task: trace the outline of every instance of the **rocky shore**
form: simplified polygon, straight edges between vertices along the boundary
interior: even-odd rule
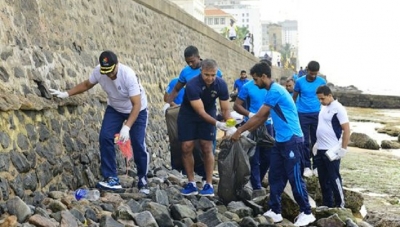
[[[268,208],[266,202],[268,198],[267,182],[263,182],[265,189],[249,192],[253,199],[230,202],[229,204],[224,204],[219,201],[218,196],[211,197],[191,196],[185,197],[181,195],[179,191],[185,183],[183,176],[178,172],[164,168],[152,171],[149,180],[151,192],[147,195],[138,192],[137,188],[131,188],[135,178],[135,171],[129,171],[129,175],[120,175],[122,185],[126,190],[122,192],[109,192],[103,191],[99,200],[91,202],[85,199],[78,201],[74,198],[74,193],[70,191],[35,192],[32,196],[22,200],[18,197],[11,198],[5,203],[1,204],[2,221],[0,221],[0,227],[15,226],[31,227],[36,226],[46,227],[89,226],[112,227],[141,226],[154,227],[158,226],[169,227],[184,227],[207,226],[212,227],[255,226],[293,226],[294,219],[299,213],[298,208],[291,196],[290,189],[286,188],[282,198],[284,222],[275,225],[271,219],[267,218],[262,215]],[[366,222],[362,221],[360,211],[364,199],[356,192],[345,190],[346,204],[347,209],[329,209],[325,207],[315,207],[315,203],[312,198],[313,211],[317,218],[313,226],[371,226]],[[310,196],[316,198],[317,201],[321,199],[318,186],[317,178],[309,178],[307,183]],[[219,179],[215,175],[213,184],[217,192]],[[201,187],[201,180],[198,176],[198,186]]]

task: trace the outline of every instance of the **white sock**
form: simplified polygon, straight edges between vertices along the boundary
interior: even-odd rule
[[[194,187],[198,187],[196,185],[196,182],[192,181],[193,182],[188,182],[191,183]]]

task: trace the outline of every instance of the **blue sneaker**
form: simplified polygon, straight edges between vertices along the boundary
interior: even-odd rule
[[[198,194],[198,190],[195,186],[194,187],[192,183],[188,183],[185,188],[181,190],[181,194],[187,196],[192,195],[196,195]]]
[[[103,188],[106,189],[113,190],[122,189],[122,187],[119,182],[119,179],[116,177],[109,177],[109,178],[102,182],[99,182],[98,185]]]
[[[211,184],[205,184],[202,190],[199,192],[200,196],[214,196],[214,189],[209,185]]]

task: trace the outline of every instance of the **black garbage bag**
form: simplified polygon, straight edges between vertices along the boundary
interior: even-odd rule
[[[166,115],[165,113],[168,134],[170,146],[171,162],[171,167],[176,170],[184,172],[184,168],[182,160],[182,154],[181,143],[178,139],[178,130],[177,121],[178,115],[180,108],[178,105],[177,107],[173,107],[166,110]],[[195,161],[195,165],[194,169],[196,173],[202,176],[204,175],[204,166],[201,149],[199,141],[195,141],[195,147],[193,151],[194,161]]]
[[[255,130],[251,132],[247,137],[256,142],[257,146],[265,148],[269,148],[273,147],[275,143],[275,139],[269,134],[266,126],[265,125],[261,125]]]
[[[231,141],[230,138],[222,139],[220,146],[220,151],[218,155],[218,169],[220,180],[218,186],[218,195],[221,200],[225,205],[232,201],[237,201],[245,199],[250,199],[245,197],[245,185],[249,182],[250,174],[250,164],[249,159],[254,153],[256,143],[245,136],[241,136],[239,140],[235,142]]]

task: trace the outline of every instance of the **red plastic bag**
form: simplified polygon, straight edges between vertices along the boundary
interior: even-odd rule
[[[131,146],[131,142],[130,139],[124,142],[120,140],[119,139],[119,134],[115,134],[114,144],[115,143],[116,143],[122,154],[127,160],[128,161],[133,158],[133,151]]]

